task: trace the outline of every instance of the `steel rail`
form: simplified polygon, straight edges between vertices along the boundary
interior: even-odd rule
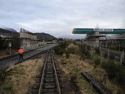
[[[58,94],[61,94],[61,90],[59,84],[59,82],[56,69],[53,55],[52,50],[51,48],[50,51],[51,61],[54,71],[54,73],[56,82],[57,90]],[[39,89],[38,94],[42,94],[43,92],[44,78],[45,80],[44,75],[45,77],[45,72],[47,64],[47,59],[49,55],[49,50],[48,50],[45,57],[44,66],[41,79],[40,85]]]
[[[41,94],[42,90],[43,83],[45,71],[47,58],[48,52],[48,50],[45,57],[43,72],[42,73],[41,81],[39,89],[38,94]]]
[[[55,72],[56,79],[58,90],[58,94],[61,94],[61,91],[58,78],[56,69],[54,59],[52,51],[51,50],[52,57],[52,61]]]

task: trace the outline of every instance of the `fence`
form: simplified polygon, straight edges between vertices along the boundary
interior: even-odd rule
[[[104,53],[107,53],[108,57],[112,54],[113,54],[115,60],[120,61],[120,65],[121,63],[122,65],[125,60],[125,55],[123,50],[120,54],[120,52],[112,51],[108,48],[109,49],[105,49],[100,47],[99,50],[100,50],[100,54],[101,58],[102,58]],[[91,47],[91,57],[92,55],[92,51],[96,49],[93,47]],[[101,62],[102,64],[102,61]],[[102,59],[101,59],[101,60],[102,60]]]

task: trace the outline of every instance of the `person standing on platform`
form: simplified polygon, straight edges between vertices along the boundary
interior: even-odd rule
[[[19,54],[19,62],[22,57],[22,62],[23,60],[23,52],[24,52],[22,48],[21,48],[18,50]]]

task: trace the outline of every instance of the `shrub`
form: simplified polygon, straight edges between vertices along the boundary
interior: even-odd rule
[[[87,46],[87,49],[90,50],[91,50],[91,46]]]
[[[109,56],[110,60],[113,60],[115,56],[114,54],[110,54]]]
[[[79,44],[79,48],[82,53],[85,53],[85,45],[81,44],[80,46]]]
[[[124,70],[123,66],[115,64],[116,63],[109,63],[108,66],[107,70],[108,74],[108,76],[110,79],[114,79],[115,78],[117,82],[121,85],[125,87],[125,79],[124,81],[125,77],[125,68]]]
[[[120,52],[121,51],[125,50],[125,46],[121,46],[120,44]],[[119,50],[119,44],[117,47],[116,45],[116,50]]]
[[[116,46],[116,50],[119,50],[119,46]]]
[[[70,48],[68,48],[67,51],[69,53],[74,54],[76,49],[77,48],[72,47]]]
[[[72,44],[77,45],[75,41],[72,42],[74,43]]]
[[[100,64],[100,58],[99,57],[95,57],[94,60],[95,63],[94,70],[97,66],[98,65]]]
[[[105,69],[106,69],[106,70],[108,74],[109,79],[112,80],[113,79],[118,83],[125,88],[125,79],[124,81],[125,77],[125,67],[119,64],[115,64],[113,60],[108,60],[107,62],[103,62],[101,66]]]
[[[55,47],[54,49],[55,53],[56,54],[61,56],[64,52],[65,50],[64,49],[59,47]]]
[[[108,57],[108,53],[106,51],[104,54],[104,58],[107,58]]]
[[[83,60],[87,58],[86,57],[85,54],[80,54],[81,58],[79,59]]]
[[[107,65],[107,62],[106,61],[102,61],[101,67],[105,69]]]
[[[96,54],[100,55],[98,54],[100,54],[100,50],[99,47],[96,47],[95,50]]]
[[[60,55],[61,55],[65,52],[65,48],[69,45],[67,44],[69,43],[66,42],[62,43],[58,46],[54,48],[55,54]]]
[[[125,50],[125,46],[120,46],[120,51],[121,51]]]
[[[9,74],[9,72],[12,70],[6,71],[7,68],[4,69],[0,70],[0,80],[2,83]]]
[[[70,48],[69,47],[66,51],[65,49],[66,58],[70,58],[69,57],[70,52],[71,54],[75,54],[77,49],[73,47]]]
[[[80,55],[82,60],[84,60],[86,58],[85,53],[86,53],[85,50],[85,45],[81,44],[79,46],[80,51],[79,49],[79,55]]]
[[[69,53],[66,49],[65,54],[66,54],[66,58],[69,58]]]
[[[89,60],[91,57],[91,55],[88,49],[85,53],[85,54]]]

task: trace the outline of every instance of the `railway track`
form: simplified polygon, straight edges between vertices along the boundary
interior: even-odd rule
[[[57,72],[54,60],[52,49],[50,50],[48,50],[46,54],[44,65],[42,73],[41,82],[39,88],[38,94],[61,94],[61,91],[58,78],[57,73]]]
[[[47,51],[47,50],[55,47],[57,45],[50,45],[50,46],[42,48],[43,47],[37,48],[39,49],[32,50],[28,52],[25,52],[23,58],[24,56],[24,60],[23,61],[24,61],[37,56],[37,55],[42,54]],[[13,65],[21,63],[22,61],[18,61],[19,59],[19,55],[15,55],[7,58],[3,58],[2,61],[0,59],[0,69],[3,69],[10,66],[11,65]]]

